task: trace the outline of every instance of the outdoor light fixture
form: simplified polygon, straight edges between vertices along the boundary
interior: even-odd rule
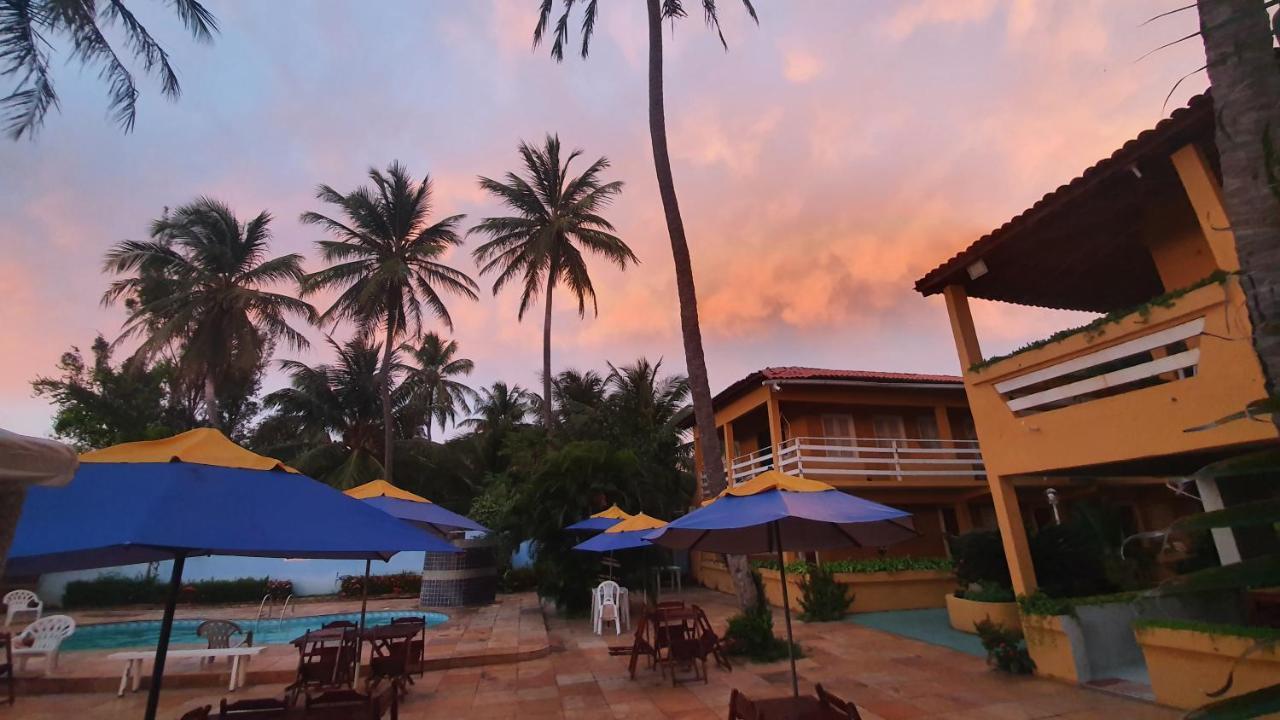
[[[1055,524],[1061,525],[1061,521],[1059,509],[1059,500],[1057,490],[1053,488],[1048,488],[1045,492],[1046,497],[1052,509],[1054,517]]]
[[[970,278],[975,280],[988,273],[988,269],[985,263],[981,258],[966,266],[966,270]]]

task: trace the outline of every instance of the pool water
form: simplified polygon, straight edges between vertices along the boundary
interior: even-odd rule
[[[158,642],[161,622],[157,620],[79,625],[73,635],[62,643],[62,650],[85,650],[139,648],[154,648]],[[246,631],[254,630],[254,645],[285,644],[308,631],[320,629],[324,624],[338,620],[347,620],[359,623],[359,612],[353,613],[290,617],[282,621],[264,618],[256,622],[252,620],[233,620]],[[422,616],[428,627],[438,626],[448,620],[448,616],[440,613],[404,610],[367,612],[366,625],[388,624],[395,617]],[[174,620],[170,645],[197,643],[203,645],[206,641],[196,636],[196,628],[204,621],[199,619],[187,620]]]

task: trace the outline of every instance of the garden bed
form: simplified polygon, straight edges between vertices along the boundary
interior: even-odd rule
[[[977,634],[976,625],[984,620],[989,620],[995,624],[1020,634],[1023,630],[1017,602],[985,602],[956,597],[953,593],[948,593],[945,598],[949,621],[954,629],[971,634]]]
[[[834,577],[837,582],[848,587],[854,598],[850,611],[856,613],[945,607],[946,597],[956,586],[953,571],[936,569],[871,572],[837,572]],[[762,567],[758,571],[762,579],[766,597],[770,604],[780,607],[782,603],[780,574],[778,570]],[[792,607],[798,607],[798,600],[801,596],[799,575],[791,573],[789,567],[788,578],[788,592]]]
[[[1280,639],[1280,630],[1180,621],[1147,621],[1135,623],[1134,634],[1143,653],[1157,703],[1190,710],[1212,700],[1205,693],[1222,688],[1234,665],[1233,685],[1223,698],[1233,697],[1280,682],[1280,649],[1275,645],[1255,650],[1245,659],[1240,658],[1261,639]]]

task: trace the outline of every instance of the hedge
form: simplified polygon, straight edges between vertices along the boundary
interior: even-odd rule
[[[398,573],[382,575],[370,575],[369,580],[369,596],[390,595],[420,595],[422,582],[422,577],[420,573],[406,571]],[[363,594],[361,588],[365,578],[364,575],[347,575],[340,578],[339,594],[344,597],[359,597]]]
[[[822,563],[823,567],[834,573],[868,573],[887,572],[953,570],[953,564],[950,559],[942,557],[889,556],[879,558],[842,560]],[[807,574],[811,564],[802,561],[788,563],[786,570],[790,574]],[[753,567],[775,570],[780,569],[777,560],[762,560],[753,562]]]
[[[157,578],[144,576],[128,577],[112,574],[89,580],[78,580],[67,583],[64,593],[62,607],[69,609],[145,604],[163,604],[167,598],[168,584]],[[226,580],[208,580],[185,583],[180,590],[179,603],[211,604],[253,602],[269,594],[277,598],[285,598],[294,591],[290,580],[274,580],[264,577]]]

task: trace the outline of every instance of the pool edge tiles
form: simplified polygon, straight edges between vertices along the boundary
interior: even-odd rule
[[[131,620],[129,621],[81,624],[62,646],[63,651],[120,650],[154,647],[158,643],[160,620]],[[280,620],[263,619],[259,621],[239,619],[230,619],[247,632],[254,631],[254,645],[283,645],[309,630],[319,629],[323,624],[339,620],[359,621],[359,612],[293,616]],[[385,623],[396,617],[419,616],[425,618],[428,628],[436,627],[450,620],[448,615],[435,611],[407,610],[373,611],[366,614],[366,623],[371,625]],[[204,619],[185,619],[174,620],[174,632],[169,645],[197,645],[206,642],[195,635],[195,630]]]

